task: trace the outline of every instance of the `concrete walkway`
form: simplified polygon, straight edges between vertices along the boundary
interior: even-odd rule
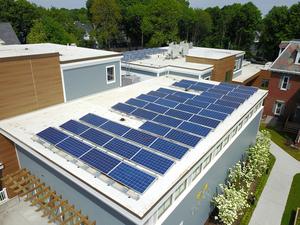
[[[293,178],[295,174],[300,173],[300,162],[296,160],[289,155],[278,146],[272,142],[271,147],[271,153],[275,156],[276,160],[275,164],[272,170],[266,185],[263,191],[256,208],[254,212],[250,221],[249,225],[280,225],[282,216],[284,211],[290,188]]]

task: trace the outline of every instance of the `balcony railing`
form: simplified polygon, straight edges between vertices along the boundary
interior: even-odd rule
[[[6,188],[5,188],[1,190],[0,193],[0,205],[4,203],[8,200],[8,196],[7,193]]]

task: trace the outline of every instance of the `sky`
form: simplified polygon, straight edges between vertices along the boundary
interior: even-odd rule
[[[28,0],[42,6],[47,7],[49,7],[53,6],[59,8],[63,7],[66,8],[78,8],[85,7],[85,4],[86,0]],[[205,8],[210,7],[217,6],[222,7],[225,5],[229,5],[235,3],[245,3],[249,1],[250,0],[195,0],[190,0],[190,5],[193,7]],[[267,13],[274,5],[278,6],[285,5],[289,6],[298,2],[300,0],[252,0],[252,1],[261,11],[263,15],[267,14]]]

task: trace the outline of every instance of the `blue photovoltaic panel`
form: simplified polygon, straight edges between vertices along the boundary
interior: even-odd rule
[[[199,135],[203,137],[206,137],[211,130],[211,128],[206,127],[196,124],[188,122],[183,122],[178,128],[182,130],[189,131],[187,132],[193,133]]]
[[[54,145],[69,137],[68,135],[58,130],[51,127],[49,127],[42,131],[37,134],[36,135],[41,138]]]
[[[215,111],[216,111],[225,113],[230,114],[235,110],[234,108],[225,106],[224,105],[212,104],[207,108]]]
[[[196,91],[206,91],[210,88],[203,86],[197,85],[193,85],[188,88]]]
[[[180,119],[184,120],[188,120],[193,114],[181,111],[174,109],[170,109],[164,114],[167,115]]]
[[[60,126],[61,127],[66,130],[71,132],[75,134],[80,134],[89,129],[90,127],[87,126],[74,120],[70,120]]]
[[[80,135],[82,137],[98,145],[102,146],[106,143],[113,138],[113,137],[98,130],[92,128],[88,130]]]
[[[101,128],[110,132],[121,136],[129,130],[132,129],[126,126],[112,121],[108,121],[108,122],[102,125]]]
[[[203,108],[196,107],[191,105],[185,104],[180,104],[174,108],[177,109],[187,112],[189,112],[195,114],[199,113],[202,109]]]
[[[185,155],[188,150],[188,148],[182,146],[171,142],[169,141],[164,140],[160,138],[158,138],[150,147],[167,155],[169,155],[175,158],[180,159]]]
[[[239,85],[226,82],[222,82],[217,86],[224,86],[236,88],[240,86]]]
[[[85,153],[89,150],[92,149],[92,146],[86,144],[74,138],[71,137],[57,144],[56,147],[57,147],[74,156],[75,157],[79,157]]]
[[[80,120],[95,126],[97,127],[103,124],[109,120],[106,119],[93,114],[90,113],[86,115],[81,118],[80,119]]]
[[[255,93],[258,89],[259,88],[247,86],[240,86],[236,89],[240,90],[249,91],[247,92]]]
[[[127,132],[124,136],[124,137],[137,143],[141,144],[145,146],[149,146],[156,138],[156,137],[143,132],[137,130],[131,129],[131,130]]]
[[[147,93],[147,95],[150,95],[158,97],[164,97],[168,95],[168,94],[156,91],[149,91],[151,92]]]
[[[158,114],[155,113],[150,111],[139,108],[137,109],[131,113],[133,115],[137,117],[139,117],[147,120],[151,120],[157,116]]]
[[[210,89],[206,91],[210,93],[215,93],[224,94],[224,95],[228,93],[230,91],[227,91],[219,89],[213,88],[215,89]]]
[[[217,104],[225,106],[234,108],[238,108],[239,107],[241,103],[237,102],[234,102],[222,100],[218,100],[214,103]]]
[[[228,114],[223,113],[211,110],[205,109],[204,109],[198,114],[201,115],[215,119],[222,121],[225,120],[228,115]]]
[[[234,87],[233,87],[222,85],[217,85],[213,88],[216,89],[228,91],[231,91],[236,88]]]
[[[188,100],[184,103],[186,104],[202,108],[205,108],[209,106],[210,104],[211,103],[207,102],[192,100]]]
[[[162,114],[166,112],[169,108],[158,104],[150,103],[148,105],[143,108],[159,113],[161,113]]]
[[[216,128],[219,125],[220,121],[218,120],[213,119],[201,116],[195,115],[189,120],[192,122],[202,125],[207,126],[212,128]]]
[[[220,98],[224,95],[221,93],[216,93],[208,92],[204,92],[199,95],[201,96],[215,98]]]
[[[175,92],[173,95],[187,99],[189,98],[193,98],[195,95],[189,93],[179,92]]]
[[[186,101],[186,98],[179,97],[174,95],[169,95],[164,98],[166,99],[178,102],[182,103]]]
[[[124,163],[119,164],[115,169],[110,172],[109,176],[128,187],[140,193],[143,193],[151,184],[155,179],[155,177],[148,174],[129,165]]]
[[[114,152],[128,159],[131,159],[141,148],[129,143],[119,139],[115,138],[103,146],[106,148],[113,152]]]
[[[216,98],[202,96],[198,95],[200,96],[195,96],[193,99],[193,100],[200,101],[204,102],[213,103],[218,99]]]
[[[236,89],[232,91],[235,92],[242,93],[250,95],[254,94],[255,91],[248,90],[239,88]]]
[[[246,100],[247,99],[252,95],[248,94],[250,95],[246,94],[245,94],[234,92],[229,92],[226,96],[234,97],[238,97],[238,98]]]
[[[200,137],[189,134],[181,131],[175,130],[174,129],[170,131],[166,136],[168,138],[176,141],[187,145],[193,147],[195,147],[197,144],[201,139]]]
[[[135,155],[132,159],[132,161],[136,162],[161,174],[165,174],[166,171],[171,167],[174,162],[173,161],[161,156],[143,149],[140,152]]]
[[[105,153],[95,149],[90,150],[87,154],[83,155],[80,159],[88,164],[93,167],[97,169],[101,172],[107,174],[115,167],[120,163],[120,160],[117,159]]]
[[[156,91],[168,94],[172,94],[176,92],[176,91],[164,88],[160,88]]]
[[[178,106],[178,102],[168,100],[164,99],[158,99],[158,100],[154,102],[157,104],[158,104],[172,108],[174,108],[177,104]]]
[[[180,82],[176,82],[172,85],[174,86],[182,88],[188,88],[192,85],[191,84]]]
[[[170,131],[170,128],[154,123],[153,123],[149,121],[146,122],[141,126],[139,128],[146,131],[156,134],[163,136]]]
[[[142,94],[137,97],[137,98],[145,101],[152,102],[156,101],[156,100],[159,98],[154,96]]]
[[[143,107],[147,104],[149,103],[138,99],[134,99],[132,98],[130,99],[124,103],[131,105],[139,107]]]
[[[118,103],[115,105],[111,107],[114,109],[125,113],[129,113],[129,114],[135,110],[136,110],[136,107],[132,106],[122,103]]]
[[[153,121],[163,124],[173,127],[176,127],[184,121],[177,119],[167,116],[162,115],[158,115]]]
[[[183,80],[178,81],[181,83],[186,83],[191,85],[199,83],[196,81],[187,80],[183,79]]]
[[[224,96],[220,99],[223,100],[227,101],[236,102],[242,103],[246,100],[238,97],[234,97],[226,95],[227,96]]]

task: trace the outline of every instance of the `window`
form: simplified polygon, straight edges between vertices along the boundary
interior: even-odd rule
[[[289,77],[288,76],[284,76],[281,81],[280,89],[283,90],[287,90],[288,89],[289,81]]]
[[[300,64],[300,51],[297,51],[296,59],[295,60],[295,64]]]
[[[174,195],[174,199],[176,200],[179,196],[186,188],[186,181],[185,181],[175,190]]]
[[[192,176],[192,180],[194,180],[200,173],[201,172],[202,164],[201,164],[197,167],[196,168],[193,173]]]
[[[234,72],[235,71],[236,71],[240,69],[241,67],[240,61],[242,60],[239,59],[235,60]]]
[[[172,194],[163,204],[158,210],[158,218],[160,218],[163,213],[167,210],[172,203]]]
[[[269,80],[267,79],[262,79],[261,86],[261,88],[268,88],[269,82]]]
[[[204,161],[202,165],[203,169],[210,163],[211,159],[211,155],[209,155]]]
[[[107,67],[106,68],[106,75],[107,83],[111,83],[115,82],[115,66],[109,66]]]
[[[282,114],[283,113],[284,103],[285,102],[280,101],[276,101],[274,107],[274,115],[277,115],[278,116]]]
[[[225,75],[225,82],[230,82],[231,80],[231,71],[227,71]]]

